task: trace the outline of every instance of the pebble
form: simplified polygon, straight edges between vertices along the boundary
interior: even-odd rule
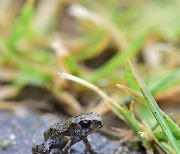
[[[12,143],[12,141],[7,139],[1,141],[1,146],[2,150],[6,150]]]
[[[17,137],[13,134],[10,134],[9,138],[11,139],[9,140],[15,140],[16,138]]]

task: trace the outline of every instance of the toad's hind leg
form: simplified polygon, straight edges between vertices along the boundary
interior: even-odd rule
[[[55,148],[51,150],[49,154],[61,154],[60,150],[56,148]]]
[[[48,154],[49,153],[48,149],[47,151],[44,144],[45,143],[33,146],[32,150],[32,154]]]

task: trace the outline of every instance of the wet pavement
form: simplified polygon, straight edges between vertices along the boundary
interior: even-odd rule
[[[43,139],[42,135],[44,131],[48,129],[50,126],[56,122],[62,121],[67,119],[67,117],[63,116],[58,117],[52,114],[40,114],[24,110],[18,110],[20,111],[12,112],[4,111],[0,111],[0,154],[31,154],[31,149],[33,145],[42,143]],[[118,141],[114,141],[110,140],[106,137],[103,135],[99,133],[94,133],[90,135],[89,134],[88,138],[94,151],[98,153],[99,154],[126,154],[130,153],[132,154],[136,154],[139,153],[135,151],[133,152],[129,152],[127,147],[121,145]],[[69,154],[85,154],[84,150],[85,148],[83,143],[79,142],[74,145],[73,145],[69,151]]]

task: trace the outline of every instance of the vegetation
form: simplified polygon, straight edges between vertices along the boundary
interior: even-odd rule
[[[13,99],[20,94],[26,86],[30,85],[43,88],[49,91],[56,99],[60,106],[64,105],[63,110],[69,114],[73,115],[83,112],[96,111],[102,115],[110,109],[119,117],[125,121],[143,144],[147,151],[157,151],[160,153],[180,153],[180,129],[178,125],[180,121],[175,112],[171,117],[159,108],[158,103],[165,109],[169,108],[171,104],[179,102],[178,92],[180,91],[180,55],[179,51],[180,25],[180,1],[161,0],[144,2],[137,0],[137,2],[115,1],[99,0],[95,2],[91,0],[79,1],[63,1],[56,0],[52,3],[50,0],[40,1],[30,0],[17,2],[2,0],[0,3],[0,81],[0,109],[11,108],[6,105],[20,104]],[[59,78],[58,71],[62,77],[77,82],[85,86],[94,91],[104,99],[106,103],[97,101],[91,104],[82,105],[78,97],[85,91],[84,87]],[[164,103],[167,98],[168,102],[165,106]],[[171,118],[177,119],[175,123]],[[138,70],[137,74],[134,67]]]

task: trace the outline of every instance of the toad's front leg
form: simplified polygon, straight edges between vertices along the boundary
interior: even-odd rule
[[[64,138],[65,142],[66,140],[67,142],[66,146],[62,149],[62,154],[67,154],[67,153],[69,149],[72,145],[72,140],[69,136],[65,136]]]
[[[88,151],[92,154],[97,154],[92,148],[87,138],[85,138],[84,140],[83,138],[83,143],[85,144],[86,150],[86,154]]]

